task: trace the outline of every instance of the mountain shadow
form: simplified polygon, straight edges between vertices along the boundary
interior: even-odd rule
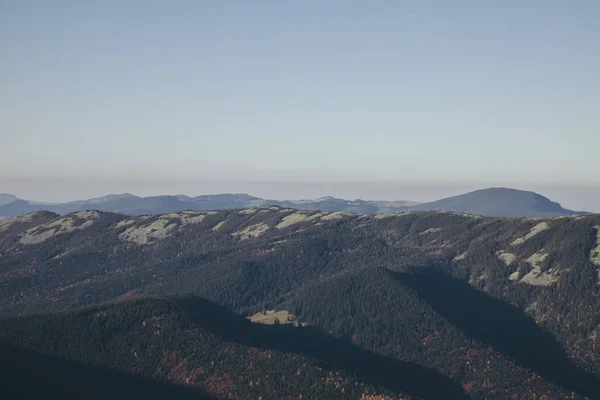
[[[8,344],[0,343],[0,398],[5,400],[52,399],[70,400],[81,399],[119,399],[128,400],[140,398],[153,400],[164,399],[176,400],[211,399],[213,398],[196,389],[192,391],[186,388],[137,377],[96,367],[86,366],[50,356],[19,348]]]
[[[566,355],[561,345],[552,335],[541,328],[528,316],[519,309],[492,298],[463,281],[450,276],[437,269],[424,268],[408,273],[395,273],[398,279],[414,290],[439,313],[473,338],[489,345],[513,359],[519,364],[530,369],[545,379],[585,396],[600,399],[600,378],[576,366]]]
[[[294,327],[290,325],[265,325],[252,323],[221,306],[198,297],[187,297],[179,299],[179,303],[193,320],[197,326],[221,337],[226,340],[254,347],[303,355],[316,358],[324,362],[330,367],[345,370],[356,375],[357,379],[366,383],[381,386],[394,391],[399,391],[426,399],[469,399],[463,389],[458,383],[436,371],[413,363],[397,360],[379,355],[360,348],[351,343],[337,339],[327,335],[319,329],[311,327]]]

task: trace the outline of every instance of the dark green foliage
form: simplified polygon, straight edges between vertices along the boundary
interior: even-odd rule
[[[346,338],[361,346],[379,353],[427,366],[441,371],[469,388],[469,394],[476,398],[506,398],[513,395],[521,396],[528,392],[545,393],[561,393],[566,396],[569,391],[558,386],[570,386],[582,393],[594,393],[595,386],[600,380],[570,364],[559,344],[519,310],[489,297],[465,283],[442,273],[429,272],[428,268],[420,268],[407,273],[395,273],[381,269],[372,269],[348,273],[343,276],[323,281],[299,291],[285,303],[286,307],[299,314],[300,319],[324,328],[337,337]],[[548,381],[531,379],[532,373],[548,377]],[[588,383],[579,385],[585,377]]]
[[[0,338],[8,343],[86,365],[99,366],[164,382],[169,382],[203,390],[216,397],[233,398],[257,398],[272,399],[304,397],[314,399],[342,398],[355,399],[366,393],[401,395],[403,390],[431,398],[444,398],[442,394],[451,393],[455,399],[464,396],[462,388],[433,370],[375,355],[350,344],[326,336],[318,329],[279,325],[269,326],[254,324],[217,305],[198,298],[189,297],[180,299],[143,299],[89,307],[77,311],[45,315],[10,318],[0,322]]]
[[[464,387],[472,398],[503,399],[514,395],[523,398],[546,395],[552,398],[570,397],[570,392],[594,393],[589,384],[600,375],[600,305],[597,266],[590,262],[590,250],[596,246],[596,226],[600,225],[600,217],[547,219],[549,228],[519,244],[513,241],[528,234],[541,220],[478,218],[456,214],[429,212],[379,218],[351,215],[329,220],[304,220],[280,230],[274,227],[294,211],[276,208],[248,213],[228,211],[207,215],[201,223],[185,225],[175,216],[168,217],[175,227],[167,236],[142,245],[125,241],[118,236],[131,227],[146,225],[162,217],[139,218],[127,226],[115,227],[127,217],[104,212],[89,228],[55,235],[33,246],[19,243],[24,230],[59,218],[53,214],[36,215],[33,222],[17,224],[0,233],[0,313],[4,316],[62,310],[114,299],[150,295],[192,294],[207,298],[243,316],[268,309],[286,309],[344,343],[351,343],[374,354],[438,372]],[[52,339],[29,343],[32,348],[61,354],[70,359],[92,365],[114,366],[151,378],[166,377],[164,372],[153,375],[164,361],[160,349],[178,347],[177,366],[198,340],[182,335],[188,316],[165,299],[151,315],[162,314],[176,330],[142,340],[145,331],[127,321],[148,317],[129,304],[119,318],[77,325],[85,310],[76,311],[77,318],[54,324],[53,315],[33,317],[43,332],[48,325],[56,325]],[[190,365],[204,365],[216,359],[224,361],[215,377],[240,376],[248,365],[241,355],[234,356],[225,350],[222,333],[202,334],[204,349]],[[338,366],[323,348],[317,353],[297,352],[285,347],[270,350],[305,357],[307,364],[324,362],[348,382],[356,377],[377,393],[398,393],[401,388],[375,381],[347,363]],[[526,260],[535,253],[548,254],[540,266],[543,272],[557,275],[557,283],[536,286],[508,279],[517,270],[520,279],[534,268]],[[264,376],[280,369],[291,371],[297,364],[282,356],[276,367],[270,364],[260,367]],[[260,235],[243,241],[235,234],[260,223],[270,227]],[[280,385],[276,393],[320,382],[322,375],[300,375],[308,379],[290,386]],[[125,358],[125,346],[132,345],[146,349],[143,361]],[[231,336],[225,341],[264,350],[266,345]],[[94,354],[90,359],[66,348],[67,341],[90,347],[84,354]],[[530,359],[542,359],[544,348],[560,363],[533,364]],[[504,332],[496,323],[508,323],[504,342],[484,331]],[[500,252],[512,253],[516,260],[510,265],[499,259]],[[529,347],[513,346],[521,333]],[[480,325],[467,324],[464,319],[488,321]],[[27,340],[25,330],[10,340]],[[74,323],[73,337],[62,333]],[[434,267],[439,274],[418,274]],[[123,355],[123,359],[112,359],[104,353]],[[427,291],[429,278],[434,291]],[[219,230],[211,229],[224,221]]]
[[[52,399],[71,400],[87,399],[102,400],[110,399],[129,400],[135,398],[142,398],[152,400],[166,399],[179,400],[190,400],[213,399],[201,390],[192,390],[173,385],[160,383],[155,380],[144,379],[126,374],[117,373],[103,368],[93,367],[68,361],[61,358],[49,356],[14,346],[0,343],[1,362],[0,367],[0,398],[7,400],[17,399],[22,400]]]

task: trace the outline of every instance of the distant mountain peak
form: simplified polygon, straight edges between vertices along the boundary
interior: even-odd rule
[[[508,217],[549,217],[578,214],[578,212],[562,208],[559,203],[552,201],[540,194],[530,191],[500,187],[492,187],[442,199],[428,203],[422,203],[410,209],[420,211],[448,211],[461,212],[485,216]]]
[[[0,205],[5,205],[11,203],[15,201],[20,200],[17,196],[11,194],[5,193],[0,193]]]
[[[569,210],[541,195],[534,192],[502,187],[491,187],[427,203],[418,203],[406,201],[381,201],[349,200],[328,196],[315,199],[293,200],[269,200],[242,193],[231,193],[204,195],[193,197],[180,194],[139,197],[129,193],[117,194],[59,204],[38,203],[22,200],[11,194],[0,194],[0,217],[16,216],[35,211],[46,210],[62,214],[84,210],[98,210],[132,215],[149,214],[158,214],[188,210],[195,211],[251,208],[269,205],[303,210],[336,211],[351,212],[359,214],[394,213],[416,211],[441,211],[465,213],[484,216],[507,217],[550,217],[586,213]]]

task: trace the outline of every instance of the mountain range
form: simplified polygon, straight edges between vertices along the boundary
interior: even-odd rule
[[[10,383],[0,385],[0,398],[39,398],[40,394],[62,393],[66,384],[83,398],[129,398],[148,393],[150,398],[185,398],[191,394],[217,399],[530,399],[600,399],[600,214],[537,219],[478,217],[466,214],[429,211],[397,214],[359,214],[336,211],[315,211],[269,206],[217,211],[183,211],[157,215],[134,216],[98,211],[80,211],[62,215],[44,211],[0,221],[0,337],[3,373]],[[49,391],[40,391],[30,382],[34,372]]]
[[[559,204],[543,196],[533,192],[504,188],[489,188],[426,203],[419,203],[411,201],[381,201],[349,200],[331,197],[326,197],[313,200],[270,200],[243,194],[223,194],[192,197],[182,195],[166,196],[139,197],[131,194],[109,195],[103,197],[57,204],[47,204],[20,199],[10,194],[0,194],[0,217],[11,217],[44,210],[64,214],[77,211],[90,210],[106,211],[134,215],[160,214],[169,212],[238,209],[276,205],[304,210],[335,211],[351,212],[361,214],[392,213],[422,211],[449,211],[484,216],[509,217],[549,217],[579,214],[583,213],[562,208]]]

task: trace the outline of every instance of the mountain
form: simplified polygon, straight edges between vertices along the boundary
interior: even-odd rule
[[[24,200],[18,199],[19,200],[12,201],[2,205],[0,205],[0,216],[5,217],[20,216],[29,213],[43,210],[46,208],[52,208],[51,206],[41,205],[35,205],[28,202]]]
[[[94,205],[111,203],[128,202],[128,201],[133,202],[141,200],[143,198],[127,193],[122,194],[111,194],[97,198],[87,199],[89,200],[82,200],[69,202],[66,204],[75,207],[89,207]]]
[[[319,391],[337,390],[335,398],[348,391],[350,398],[456,398],[491,399],[520,398],[600,398],[600,214],[537,219],[476,217],[463,214],[439,212],[363,215],[340,212],[306,211],[270,206],[239,210],[180,212],[150,216],[132,216],[96,211],[80,211],[64,215],[40,211],[0,222],[0,338],[6,345],[92,368],[101,368],[163,383],[187,384],[222,398],[299,398],[314,398]],[[250,394],[249,356],[257,353]],[[248,319],[280,323],[264,327],[244,321]],[[456,396],[441,397],[434,389],[440,387]],[[266,392],[266,383],[278,393]],[[258,378],[265,386],[255,387]]]
[[[408,362],[393,359],[367,351],[351,343],[336,339],[313,327],[295,327],[291,325],[271,325],[255,324],[210,301],[195,297],[178,298],[146,298],[99,305],[62,313],[5,319],[0,322],[0,338],[14,346],[80,364],[90,364],[117,372],[200,390],[218,398],[258,398],[271,399],[294,398],[327,398],[356,399],[367,396],[385,395],[406,398],[424,397],[429,398],[468,398],[461,386],[436,371]]]
[[[167,399],[187,400],[200,399],[210,400],[215,398],[206,394],[199,389],[191,390],[187,388],[117,372],[67,360],[63,357],[52,356],[17,346],[0,343],[0,351],[2,355],[0,366],[0,373],[2,377],[2,385],[0,385],[0,398],[5,399],[18,399],[22,400],[43,398],[67,400],[92,399],[96,400],[115,399],[124,400],[134,398],[141,398],[154,400]]]
[[[19,198],[11,194],[4,193],[0,193],[0,206],[8,204],[19,200]]]
[[[413,211],[445,211],[460,212],[484,216],[511,217],[551,217],[578,214],[582,213],[564,209],[558,204],[539,194],[533,192],[504,188],[490,188],[475,191],[461,195],[447,198],[432,202],[420,204],[410,208]]]
[[[350,212],[360,214],[393,213],[421,211],[447,211],[486,216],[509,217],[549,217],[565,215],[586,214],[566,209],[544,197],[536,193],[506,188],[490,188],[432,202],[419,204],[411,201],[368,201],[357,199],[353,201],[334,197],[325,197],[313,200],[281,200],[264,199],[244,194],[223,194],[192,197],[183,195],[167,196],[138,197],[130,194],[112,195],[86,200],[75,201],[61,204],[47,204],[21,200],[10,194],[0,198],[0,217],[11,217],[44,210],[65,214],[76,211],[89,210],[106,211],[131,215],[158,214],[188,210],[193,211],[236,209],[269,206],[333,212]]]
[[[224,209],[243,208],[253,204],[252,197],[247,195],[234,195],[200,196],[192,199],[186,196],[162,196],[140,197],[129,194],[109,195],[103,197],[58,204],[35,203],[23,200],[14,201],[0,206],[0,216],[17,216],[32,212],[45,210],[63,214],[86,210],[96,210],[120,213],[132,215],[157,214],[190,210]]]

